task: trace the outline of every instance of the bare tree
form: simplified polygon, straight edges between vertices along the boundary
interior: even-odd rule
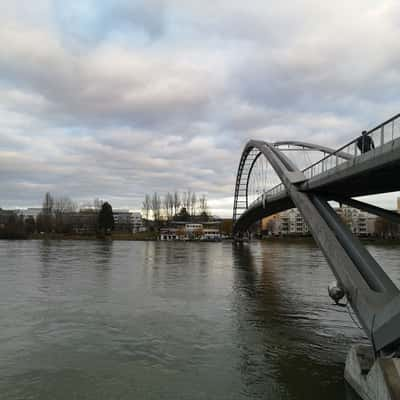
[[[169,208],[168,198],[168,194],[167,194],[162,198],[162,202],[163,214],[164,214],[167,221],[170,219]]]
[[[191,197],[191,192],[189,189],[188,191],[183,193],[183,207],[185,207],[188,213],[190,213]]]
[[[168,221],[169,220],[170,220],[173,215],[174,199],[172,194],[168,192],[165,196],[163,201],[165,213]]]
[[[152,208],[152,203],[150,195],[146,194],[142,205],[142,209],[146,220],[150,219],[149,218],[149,215],[150,211]]]
[[[104,201],[98,198],[95,198],[93,202],[93,207],[95,211],[100,212],[100,210],[101,210],[104,203]]]
[[[196,211],[197,197],[195,192],[193,192],[190,197],[190,213],[193,217],[196,213]]]
[[[151,208],[153,215],[154,220],[157,222],[161,221],[160,220],[161,214],[161,199],[157,192],[154,192],[151,202]]]
[[[187,203],[186,199],[187,197],[187,193],[185,192],[183,192],[182,195],[181,207],[184,208],[186,207],[186,203]]]
[[[54,214],[64,214],[70,212],[74,212],[77,210],[77,206],[75,202],[70,199],[71,198],[64,196],[66,197],[58,197],[54,199],[53,204],[53,210]]]
[[[208,208],[207,199],[206,195],[203,194],[199,199],[198,206],[199,204],[199,211],[200,215],[204,216],[208,216]]]
[[[102,207],[105,202],[104,200],[97,198],[96,198],[92,201],[85,201],[81,203],[79,208],[82,210],[89,211],[93,211],[93,212],[98,214],[100,211]]]
[[[180,194],[176,191],[174,192],[173,201],[173,209],[174,215],[178,215],[177,214],[181,205],[181,201]]]
[[[66,220],[67,220],[66,215],[76,211],[77,209],[77,205],[70,198],[65,196],[66,197],[58,197],[54,199],[53,204],[53,211],[55,218],[55,230],[60,233],[64,231]]]
[[[49,191],[45,195],[45,196],[42,207],[42,213],[45,215],[51,215],[53,211],[54,200]]]

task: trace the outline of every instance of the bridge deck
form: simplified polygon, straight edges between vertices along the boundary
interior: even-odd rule
[[[302,185],[301,189],[305,191],[311,190],[329,193],[341,194],[350,197],[374,194],[385,193],[400,190],[400,179],[398,179],[398,174],[400,170],[400,138],[394,140],[344,163],[328,170],[310,179]]]

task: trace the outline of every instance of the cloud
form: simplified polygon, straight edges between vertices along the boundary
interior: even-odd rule
[[[0,72],[6,86],[16,85],[27,93],[27,97],[34,97],[42,102],[42,117],[54,120],[64,119],[71,124],[84,125],[104,124],[159,125],[175,119],[180,121],[197,120],[201,118],[217,85],[208,75],[206,69],[181,59],[173,60],[161,59],[145,49],[132,52],[117,46],[106,45],[96,48],[88,54],[78,56],[67,52],[50,34],[35,30],[30,30],[15,26],[4,26],[0,31],[0,39],[10,45],[0,53]]]
[[[40,0],[34,3],[25,2],[23,6],[0,4],[0,174],[3,184],[0,190],[1,206],[27,206],[40,204],[45,190],[68,195],[82,201],[96,197],[112,199],[116,206],[140,208],[143,193],[155,191],[192,190],[209,194],[210,204],[220,214],[229,215],[237,166],[244,143],[251,138],[273,141],[296,139],[317,142],[336,147],[399,111],[400,103],[397,88],[400,83],[398,42],[400,7],[395,1],[339,1],[334,4],[303,0],[277,5],[255,0],[250,6],[242,2],[222,0],[204,2],[168,0],[134,1],[86,0],[76,3]]]

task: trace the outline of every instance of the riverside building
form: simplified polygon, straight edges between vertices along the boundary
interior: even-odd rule
[[[221,237],[220,222],[216,222],[191,223],[181,222],[172,222],[166,227],[160,229],[160,240],[164,241],[171,240],[183,240],[216,241],[220,241]]]
[[[267,236],[306,236],[311,235],[307,224],[299,211],[294,208],[266,218],[262,222],[262,226],[261,226],[263,234]],[[373,215],[348,206],[343,206],[335,209],[337,213],[343,220],[354,235],[362,237],[377,236],[377,217]]]

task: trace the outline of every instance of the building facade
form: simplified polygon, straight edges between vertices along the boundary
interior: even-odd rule
[[[268,218],[267,223],[263,225],[264,233],[266,229],[268,235],[273,236],[287,236],[291,235],[296,236],[306,236],[310,234],[308,226],[300,213],[297,209],[291,209],[286,211]]]
[[[167,240],[182,240],[217,241],[221,241],[221,231],[218,223],[183,223],[175,222],[170,226],[160,229],[160,240],[164,241]]]
[[[129,210],[123,209],[113,209],[114,226],[114,230],[117,231],[121,231],[125,232],[130,231],[132,230],[131,221],[131,213]]]
[[[114,228],[116,231],[127,232],[132,232],[134,233],[143,231],[144,227],[142,217],[140,212],[132,212],[127,209],[113,209],[114,224]]]
[[[145,229],[143,222],[142,216],[140,212],[131,212],[131,223],[132,231],[133,233],[140,232],[144,231]]]
[[[376,216],[351,207],[345,206],[340,207],[335,210],[354,235],[363,237],[374,236],[376,235]]]
[[[306,236],[310,235],[309,227],[299,211],[294,208],[266,218],[262,222],[262,231],[264,235],[271,236]],[[343,206],[335,210],[354,235],[362,237],[377,236],[377,230],[376,225],[377,217],[373,215],[348,206]]]

